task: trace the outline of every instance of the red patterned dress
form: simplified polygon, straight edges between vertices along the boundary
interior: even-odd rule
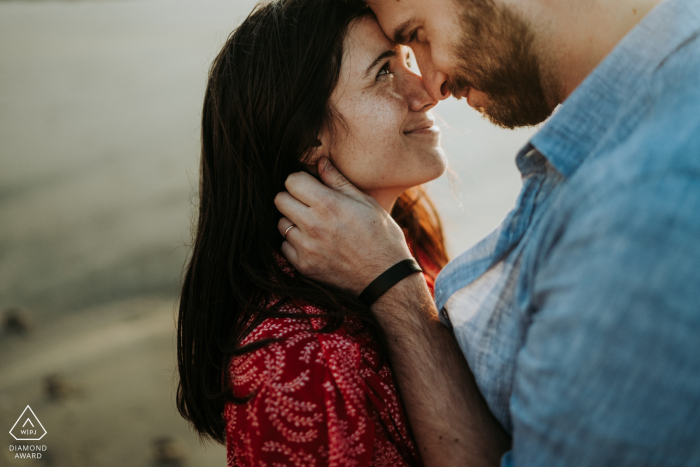
[[[227,403],[225,410],[228,466],[272,467],[291,466],[423,466],[412,436],[392,372],[387,363],[380,365],[375,342],[367,332],[359,332],[360,323],[348,317],[338,330],[330,333],[315,333],[325,325],[324,318],[302,318],[286,317],[267,319],[253,330],[241,344],[246,345],[268,337],[281,339],[262,348],[231,360],[229,374],[235,395],[241,397],[253,395],[245,404]],[[287,304],[280,309],[287,313],[323,314],[323,310],[313,306]],[[433,274],[436,268],[419,253],[416,259]],[[426,278],[432,290],[433,279],[426,273]]]

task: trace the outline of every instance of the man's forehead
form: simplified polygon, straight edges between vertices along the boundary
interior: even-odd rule
[[[409,27],[419,19],[420,10],[417,6],[415,0],[375,0],[368,2],[385,34],[392,40],[399,39],[396,35],[401,33],[405,33],[407,28]]]

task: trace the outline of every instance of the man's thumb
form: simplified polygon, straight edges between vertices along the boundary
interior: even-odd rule
[[[343,174],[342,175],[327,157],[322,157],[318,162],[318,171],[322,182],[327,186],[337,191],[354,198],[358,195],[362,196],[362,194]]]

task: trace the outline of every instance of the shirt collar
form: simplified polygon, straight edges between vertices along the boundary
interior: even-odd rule
[[[645,86],[648,79],[663,63],[665,59],[690,38],[697,35],[700,25],[700,2],[689,0],[666,0],[648,14],[615,48],[566,100],[544,126],[530,141],[564,177],[570,177],[578,168],[616,121],[621,108],[637,95],[641,86]]]

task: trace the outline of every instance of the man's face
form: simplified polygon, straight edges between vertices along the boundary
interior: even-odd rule
[[[470,105],[484,114],[492,123],[507,128],[534,125],[543,121],[551,114],[557,102],[551,80],[544,80],[540,62],[533,46],[535,36],[528,24],[511,8],[495,0],[374,0],[369,3],[387,37],[413,48],[427,90],[435,99],[445,99],[450,93],[459,98],[465,97]]]

